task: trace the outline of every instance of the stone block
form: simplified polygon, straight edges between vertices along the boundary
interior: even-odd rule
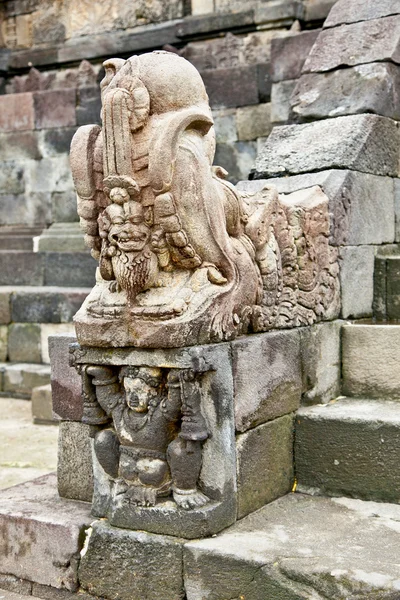
[[[38,134],[34,131],[17,131],[10,133],[0,133],[0,160],[3,161],[24,160],[28,159],[39,160],[42,156],[39,146]]]
[[[50,475],[0,491],[0,518],[2,534],[0,541],[0,570],[19,578],[61,589],[76,591],[78,587],[77,569],[84,531],[91,521],[88,506],[81,503],[62,500],[57,495],[55,475]]]
[[[97,267],[97,263],[88,252],[50,252],[48,253],[42,253],[45,257],[45,280],[44,285],[48,286],[73,287],[83,287],[90,288],[94,286],[95,282],[95,272]]]
[[[391,560],[395,552],[400,552],[400,545],[398,532],[399,506],[379,503],[368,503],[348,498],[329,499],[299,494],[289,494],[243,519],[217,537],[188,543],[184,546],[185,588],[187,600],[218,600],[229,598],[252,600],[309,600],[313,598],[327,598],[337,600],[347,597],[367,599],[378,598],[395,600],[398,590],[399,567]]]
[[[287,194],[316,185],[320,186],[329,199],[330,225],[330,243],[335,246],[348,245],[384,244],[392,242],[394,238],[394,191],[392,178],[345,170],[329,170],[314,173],[270,179],[267,183],[276,187],[279,193]]]
[[[269,102],[271,98],[271,88],[272,84],[270,72],[270,63],[256,63],[257,71],[258,88],[259,96],[259,102]]]
[[[253,106],[239,107],[236,113],[236,122],[238,137],[239,140],[244,141],[254,140],[258,137],[263,136],[268,136],[272,128],[271,121],[271,103],[266,103]]]
[[[68,421],[62,421],[59,426],[58,457],[57,472],[58,492],[61,497],[88,502],[92,502],[93,490],[93,474],[91,444],[91,440],[97,428],[83,423]]]
[[[0,96],[0,132],[28,130],[34,129],[34,115],[33,98],[31,93],[21,93],[19,94],[6,94]]]
[[[387,262],[386,257],[377,255],[375,256],[374,273],[374,285],[373,308],[373,316],[378,320],[387,320]]]
[[[273,82],[298,79],[300,77],[304,63],[321,30],[313,30],[295,34],[287,37],[273,39],[271,45],[271,78]]]
[[[68,222],[66,223],[54,223],[47,229],[43,231],[37,241],[37,250],[40,252],[74,252],[87,253],[87,248],[84,242],[84,235],[80,226],[79,222],[72,223]]]
[[[223,165],[228,172],[228,180],[234,183],[242,179],[247,177],[250,170],[254,164],[256,156],[256,142],[237,142],[233,144],[219,143],[216,147],[216,151],[214,160],[214,164],[219,165]]]
[[[369,63],[386,61],[400,63],[400,47],[399,43],[400,31],[400,21],[396,15],[388,17],[360,22],[324,30],[320,33],[304,64],[303,72],[319,72],[332,70],[345,66],[352,66]]]
[[[258,78],[256,65],[250,66],[243,66],[231,68],[222,68],[202,71],[201,75],[205,84],[210,103],[213,108],[223,107],[227,108],[258,104],[259,99],[258,90]]]
[[[297,330],[289,330],[249,336],[232,342],[232,361],[235,403],[235,426],[238,431],[243,432],[251,428],[296,410],[300,403],[302,388],[300,345],[299,334]]]
[[[374,260],[375,250],[373,246],[348,246],[340,248],[339,256],[341,299],[341,317],[345,319],[348,318],[355,318],[368,317],[372,316],[374,265]]]
[[[11,320],[11,308],[10,306],[11,290],[2,290],[0,287],[0,324],[8,324]]]
[[[387,282],[386,290],[387,296],[387,318],[390,320],[400,320],[400,256],[387,257],[387,274],[386,272]]]
[[[48,345],[48,341],[49,337],[58,335],[62,334],[71,335],[75,335],[75,329],[73,323],[59,323],[55,324],[49,323],[40,323],[41,339],[41,359],[44,364],[50,364],[49,350]]]
[[[220,8],[215,5],[215,13],[213,8],[211,13],[206,16],[197,17],[193,14],[193,18],[187,18],[177,23],[175,27],[175,33],[178,38],[192,37],[201,34],[218,31],[229,30],[246,25],[254,25],[254,14],[253,10],[248,10],[244,11],[242,2],[238,11],[224,11],[224,14],[218,14]],[[199,0],[194,0],[198,2]]]
[[[86,551],[82,557],[79,568],[79,579],[82,587],[93,594],[110,598],[125,600],[131,600],[136,597],[145,600],[180,600],[184,597],[182,546],[181,539],[151,534],[140,531],[128,531],[111,527],[105,522],[96,522],[92,527]],[[124,565],[124,573],[121,577],[121,565]]]
[[[386,400],[362,400],[343,398],[331,404],[299,409],[296,419],[295,461],[299,490],[334,496],[349,496],[369,500],[398,503],[400,479],[397,467],[399,455],[400,433],[399,403]]]
[[[395,178],[394,183],[394,190],[395,196],[394,200],[395,216],[395,241],[400,243],[400,180]]]
[[[258,179],[268,177],[302,173],[332,168],[350,169],[377,175],[398,176],[399,133],[394,120],[374,115],[355,115],[341,117],[300,125],[288,125],[274,128],[256,162],[254,177]]]
[[[350,396],[376,398],[392,397],[400,398],[400,371],[398,367],[400,358],[400,325],[371,325],[356,324],[343,326],[342,356],[343,393]]]
[[[400,85],[400,67],[389,63],[370,63],[326,73],[318,73],[304,74],[298,82],[291,99],[292,116],[298,119],[313,120],[322,118],[364,113],[372,113],[398,120],[400,119],[400,100],[396,91]]]
[[[78,288],[43,287],[39,288],[34,287],[28,288],[17,288],[11,296],[11,320],[17,323],[67,323],[71,322],[74,315],[79,309],[90,290]]]
[[[345,0],[339,0],[334,5],[329,15],[324,24],[324,28],[333,27],[344,24],[352,23],[377,19],[391,15],[400,14],[400,7],[397,0],[381,0],[377,2],[374,0],[353,0],[350,3]]]
[[[51,196],[52,206],[52,213],[53,219],[56,223],[59,222],[64,224],[69,223],[74,223],[78,221],[77,206],[76,194],[74,190],[65,190],[67,191],[53,192]]]
[[[10,575],[4,574],[0,574],[0,593],[5,590],[17,594],[21,594],[25,597],[31,595],[32,587],[32,582],[27,581]]]
[[[237,141],[237,133],[235,115],[236,113],[234,109],[228,109],[224,110],[213,111],[214,126],[216,135],[216,140],[217,144],[222,143],[226,143],[230,144]]]
[[[256,3],[255,8],[255,21],[257,24],[264,23],[268,23],[276,21],[288,21],[290,22],[299,17],[299,3],[295,0],[271,0],[267,2]]]
[[[341,320],[327,323],[322,323],[299,329],[301,350],[303,387],[302,403],[307,405],[325,403],[340,395],[341,371]]]
[[[0,216],[0,225],[4,225],[11,226],[21,224],[28,226],[32,226],[45,225],[51,222],[51,200],[50,193],[40,192],[36,193],[28,192],[29,193],[15,195],[11,194],[5,195],[0,195],[0,204],[2,208]],[[28,177],[25,181],[26,184]]]
[[[26,185],[28,190],[39,192],[52,192],[73,191],[73,185],[68,155],[60,155],[48,158],[44,158],[39,161],[31,161],[26,171]]]
[[[76,370],[69,366],[69,344],[76,342],[75,336],[69,335],[59,335],[48,338],[49,352],[51,364],[51,376],[53,411],[55,418],[62,420],[80,421],[82,417],[82,386],[81,379]]]
[[[48,90],[34,93],[35,125],[36,129],[41,129],[67,127],[76,126],[75,106],[76,102],[76,89],[71,88],[60,90]]]
[[[292,93],[296,86],[297,80],[288,80],[275,83],[272,85],[271,94],[271,124],[280,123],[285,123],[289,121],[290,117],[290,108],[291,104],[290,102]]]
[[[30,397],[32,388],[48,384],[50,379],[50,368],[46,365],[34,364],[18,363],[5,366],[3,378],[3,391],[15,396],[26,397]]]
[[[4,362],[7,360],[8,352],[8,329],[7,325],[0,325],[0,362]]]
[[[76,118],[77,125],[82,125],[96,123],[100,123],[101,101],[99,86],[89,86],[87,87],[82,87],[77,90],[77,95]]]
[[[292,489],[294,479],[293,462],[293,442],[294,420],[293,415],[285,415],[274,420],[257,427],[237,436],[236,440],[237,460],[237,467],[238,505],[237,514],[238,520],[288,492]]]
[[[76,127],[63,127],[61,128],[55,128],[43,130],[38,133],[39,139],[39,144],[43,157],[50,157],[59,155],[69,153],[72,138],[76,131]]]
[[[9,360],[13,362],[42,363],[41,350],[41,338],[40,325],[33,323],[12,323],[9,327],[8,352]]]
[[[12,161],[1,162],[0,177],[0,189],[3,194],[11,194],[15,195],[24,193],[25,189],[24,174],[24,167],[23,163]]]
[[[329,14],[331,9],[337,0],[303,0],[303,18],[305,22],[314,21],[323,21]]]
[[[32,389],[31,401],[32,405],[32,412],[33,422],[36,424],[47,424],[53,422],[52,409],[51,387],[50,383],[43,386],[39,386]]]
[[[192,15],[195,16],[214,12],[214,0],[192,0]]]

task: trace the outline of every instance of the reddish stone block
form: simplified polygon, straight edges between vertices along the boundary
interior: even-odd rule
[[[22,93],[20,94],[7,94],[0,96],[0,131],[4,132],[34,129],[34,110],[32,94],[30,93]]]
[[[36,129],[43,129],[61,127],[68,127],[76,125],[75,107],[76,103],[76,90],[74,89],[50,90],[33,93],[34,100],[35,116],[35,125]]]

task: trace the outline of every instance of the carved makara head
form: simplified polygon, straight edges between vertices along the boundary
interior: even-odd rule
[[[120,379],[123,385],[127,405],[133,411],[139,413],[144,413],[148,412],[150,404],[158,398],[161,392],[162,380],[162,372],[160,368],[140,367],[123,367],[120,372]]]

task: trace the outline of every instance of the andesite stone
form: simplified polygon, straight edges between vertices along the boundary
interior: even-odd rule
[[[35,323],[13,323],[9,325],[8,354],[10,362],[20,362],[41,363],[41,336],[40,325]]]
[[[8,324],[11,320],[11,311],[10,304],[11,294],[11,290],[5,290],[0,288],[0,324]]]
[[[256,65],[242,66],[228,68],[221,68],[202,71],[201,75],[205,84],[211,107],[237,107],[249,105],[257,105],[259,101],[258,86],[258,77]],[[229,88],[229,94],[226,93]]]
[[[44,129],[56,127],[70,127],[76,125],[75,105],[76,103],[76,90],[72,88],[60,90],[48,90],[34,93],[35,119],[35,125],[36,129]]]
[[[303,0],[304,19],[306,22],[313,21],[324,21],[329,14],[332,8],[337,0]]]
[[[257,137],[270,135],[269,134],[272,128],[271,121],[271,104],[269,103],[252,106],[239,107],[236,112],[236,121],[238,140],[243,141],[255,140]]]
[[[392,15],[400,14],[400,7],[397,0],[380,0],[377,2],[374,0],[353,0],[349,2],[346,0],[338,0],[333,6],[324,24],[324,28],[333,27],[343,24],[370,20]]]
[[[283,81],[296,79],[300,77],[304,63],[312,47],[321,30],[313,30],[299,33],[286,37],[273,39],[271,43],[271,78],[273,83]]]
[[[57,478],[58,492],[61,497],[88,502],[92,502],[93,490],[93,474],[91,444],[91,439],[98,428],[83,423],[67,421],[62,421],[59,426],[58,458],[57,469]]]
[[[16,323],[67,323],[71,322],[74,315],[80,307],[89,292],[89,288],[47,287],[40,287],[31,286],[27,287],[19,287],[14,288],[12,293],[8,292],[4,295],[8,300],[10,307],[10,319]]]
[[[21,363],[11,364],[5,363],[3,370],[3,390],[7,395],[25,398],[30,398],[31,394],[32,388],[48,384],[50,380],[50,369],[48,365],[44,365],[32,363]]]
[[[31,397],[33,422],[36,424],[48,424],[54,422],[52,414],[52,407],[51,386],[49,382],[48,384],[33,388]]]
[[[291,96],[296,86],[297,80],[289,80],[285,81],[281,81],[273,84],[271,91],[271,124],[282,124],[289,121],[290,117]]]
[[[33,98],[31,93],[23,93],[19,94],[8,94],[0,95],[0,131],[3,132],[30,130],[34,129],[34,111]]]
[[[0,325],[0,362],[4,362],[7,360],[8,352],[8,329],[7,325]]]
[[[344,246],[340,248],[339,253],[340,278],[341,296],[341,317],[345,319],[348,318],[372,317],[374,265],[375,247],[366,245],[364,246]]]
[[[48,345],[51,364],[51,380],[52,390],[53,412],[56,419],[63,420],[80,421],[82,417],[82,411],[83,407],[82,398],[82,384],[81,379],[75,369],[69,366],[69,345],[77,341],[74,335],[70,335],[62,334],[49,337]]]

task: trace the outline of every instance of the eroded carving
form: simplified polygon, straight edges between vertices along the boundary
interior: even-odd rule
[[[212,167],[215,145],[213,122],[204,85],[197,70],[180,56],[166,52],[154,52],[125,60],[113,59],[105,62],[106,77],[101,84],[103,126],[83,126],[78,131],[71,146],[71,164],[78,195],[78,209],[88,245],[99,262],[99,272],[96,286],[75,318],[78,339],[82,345],[115,346],[176,347],[232,339],[241,333],[307,324],[334,316],[338,309],[338,286],[336,256],[328,242],[329,216],[326,196],[317,188],[301,197],[279,197],[274,189],[267,187],[254,193],[241,192],[225,180],[226,173],[221,167]]]

